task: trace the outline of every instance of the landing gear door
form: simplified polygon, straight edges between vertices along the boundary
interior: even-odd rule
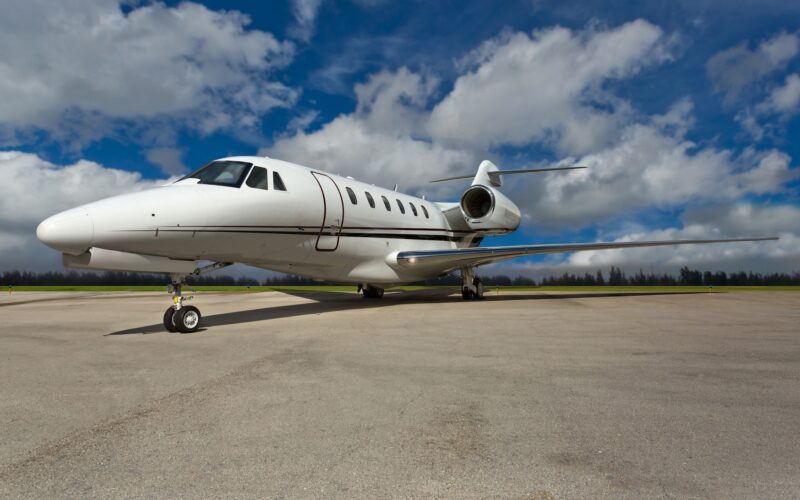
[[[320,231],[317,239],[316,246],[316,251],[335,251],[338,247],[341,230],[343,224],[344,212],[344,202],[340,191],[334,180],[327,175],[317,172],[312,172],[312,174],[319,185],[324,207]]]

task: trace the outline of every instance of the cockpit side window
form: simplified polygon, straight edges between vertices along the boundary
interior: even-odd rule
[[[180,179],[181,180],[192,178],[199,178],[199,184],[204,184],[234,187],[240,187],[252,164],[250,163],[235,161],[215,161]]]
[[[247,186],[259,189],[268,190],[268,171],[263,168],[255,166],[252,170],[249,176],[246,181]]]
[[[287,190],[281,177],[277,171],[273,171],[273,185],[275,190],[283,191],[287,191]]]
[[[348,194],[350,200],[353,205],[357,205],[357,198],[354,192],[350,187],[346,187],[346,190]]]
[[[383,202],[385,206],[387,211],[391,211],[391,205],[389,201],[385,196],[381,196]]]

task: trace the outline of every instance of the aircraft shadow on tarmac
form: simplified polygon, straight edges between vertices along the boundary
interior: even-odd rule
[[[239,324],[299,316],[320,314],[339,311],[384,307],[407,303],[449,303],[462,301],[457,289],[431,290],[387,292],[382,300],[366,299],[359,294],[347,292],[282,292],[313,301],[311,302],[216,314],[203,317],[201,332],[210,327]],[[558,300],[595,298],[650,296],[702,294],[707,292],[609,292],[587,293],[554,293],[540,292],[495,294],[487,290],[486,299],[477,303],[489,303],[497,301]],[[132,334],[166,333],[162,323],[136,327],[105,334],[105,336],[127,335]]]

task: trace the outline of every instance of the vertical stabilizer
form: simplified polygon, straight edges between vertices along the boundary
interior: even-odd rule
[[[483,160],[480,164],[477,172],[473,180],[472,185],[482,185],[486,186],[490,185],[496,187],[501,187],[502,182],[499,174],[491,175],[492,172],[496,172],[499,170],[497,166],[488,160]]]

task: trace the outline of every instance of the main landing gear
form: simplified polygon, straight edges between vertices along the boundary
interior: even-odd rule
[[[468,267],[461,268],[462,284],[462,298],[465,300],[479,300],[484,299],[484,287],[482,281],[474,275],[474,268]]]
[[[172,300],[173,304],[165,311],[163,318],[163,323],[167,331],[172,332],[191,333],[197,331],[201,324],[202,315],[197,307],[184,305],[184,302],[193,298],[193,294],[188,297],[184,297],[182,293],[183,286],[188,286],[186,280],[189,276],[202,274],[231,265],[231,263],[219,263],[219,262],[197,269],[189,275],[175,274],[171,275],[172,282],[168,287],[168,292],[173,294]]]
[[[384,288],[375,287],[371,285],[366,284],[364,285],[359,285],[360,290],[365,298],[374,299],[378,299],[382,298],[384,294]]]

